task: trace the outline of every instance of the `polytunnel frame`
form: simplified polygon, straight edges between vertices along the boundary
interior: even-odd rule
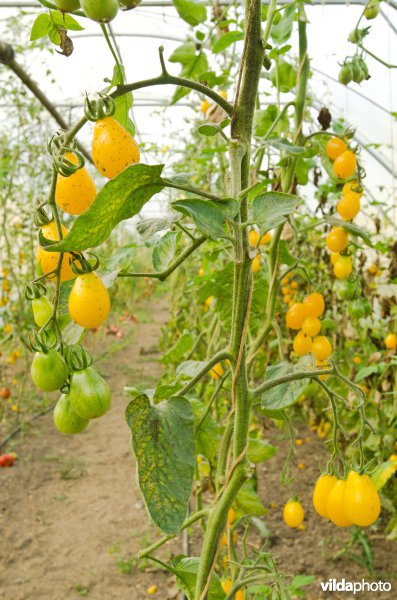
[[[9,67],[21,80],[63,129],[67,129],[67,124],[56,108],[58,107],[73,109],[81,104],[53,104],[25,70],[15,60],[15,55],[12,46],[0,40],[0,63]],[[185,41],[182,38],[166,34],[114,33],[112,26],[108,24],[108,29],[120,59],[121,55],[117,42],[117,38],[128,37],[158,39],[165,39],[180,42]],[[53,3],[43,0],[0,0],[0,8],[37,8],[41,6],[49,8],[57,8]],[[363,142],[356,138],[365,151],[381,165],[393,178],[397,178],[397,171],[378,153],[367,147]],[[311,6],[354,5],[366,5],[368,0],[312,0]],[[147,8],[174,8],[173,0],[144,0],[135,10]],[[366,95],[353,88],[349,88],[350,91],[390,115],[389,111]],[[77,33],[72,37],[77,38],[103,37],[101,33],[87,32],[89,33]],[[397,30],[384,11],[380,10],[381,15],[396,35]],[[317,69],[312,69],[325,78],[342,85],[337,79]],[[235,0],[219,0],[219,6],[231,6],[235,4]],[[140,103],[136,106],[168,106],[157,101],[154,103]],[[397,0],[385,0],[386,4],[397,11]],[[80,143],[79,148],[87,159],[92,162],[90,154]],[[279,0],[279,4],[289,4],[291,0]],[[314,97],[313,106],[320,105],[319,101]],[[263,0],[266,5],[271,0]],[[213,5],[208,2],[209,7]]]

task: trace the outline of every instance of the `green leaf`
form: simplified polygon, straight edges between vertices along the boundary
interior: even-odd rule
[[[199,199],[185,199],[172,202],[171,206],[176,210],[191,217],[196,226],[201,232],[205,236],[217,239],[224,235],[223,223],[224,223],[222,212],[214,202]]]
[[[60,11],[50,10],[51,19],[54,24],[60,28],[67,29],[65,30],[79,31],[84,29],[70,14],[66,13],[61,13]]]
[[[126,410],[126,419],[131,431],[133,449],[136,457],[139,484],[150,516],[156,526],[167,534],[175,534],[179,532],[186,517],[189,499],[191,494],[196,460],[194,441],[194,419],[191,404],[184,398],[174,397],[155,406],[151,405],[148,397],[142,393],[130,402]]]
[[[281,384],[262,393],[262,398],[261,410],[267,415],[276,418],[282,418],[280,414],[283,410],[293,405],[297,400],[307,383],[307,379],[302,379]],[[305,362],[301,360],[296,365],[283,361],[275,365],[269,366],[266,371],[265,381],[270,381],[292,373],[298,370],[302,370],[302,365]]]
[[[236,497],[235,502],[237,509],[245,515],[260,516],[266,514],[267,511],[254,489],[252,481],[247,481],[242,487]]]
[[[51,24],[51,20],[47,12],[42,14],[38,15],[33,24],[31,31],[30,40],[33,41],[44,37],[47,35],[49,28]]]
[[[197,129],[198,133],[200,133],[200,134],[208,137],[212,137],[216,135],[220,130],[220,126],[216,124],[212,124],[208,123],[210,124],[206,124],[200,125]]]
[[[226,49],[228,47],[236,42],[244,39],[244,33],[241,31],[230,31],[225,33],[222,37],[218,38],[213,45],[212,48],[214,54],[219,53]]]
[[[58,46],[61,44],[61,39],[57,26],[50,22],[48,28],[47,33],[49,38],[52,43]]]
[[[257,110],[254,115],[254,128],[255,136],[260,137],[265,136],[272,125],[278,114],[278,109],[276,105],[269,105],[265,109],[261,110]],[[279,123],[279,127],[283,130],[288,130],[288,118],[285,113],[284,116],[280,119]]]
[[[168,399],[176,394],[183,388],[183,384],[177,380],[173,382],[168,384],[162,384],[158,385],[154,391],[153,400],[157,402],[158,401]]]
[[[143,220],[137,224],[137,229],[139,234],[145,239],[151,239],[157,232],[162,231],[168,229],[176,219],[176,216],[166,216],[168,217],[156,218],[151,218]]]
[[[190,360],[192,361],[186,361],[178,365],[176,371],[176,375],[180,378],[185,378],[190,379],[197,375],[206,364],[206,361],[196,361]]]
[[[174,363],[179,362],[187,352],[191,351],[194,345],[194,337],[188,331],[184,331],[177,341],[161,358],[159,362],[166,364],[170,364]]]
[[[82,251],[99,245],[107,239],[115,227],[123,220],[129,219],[139,213],[146,202],[155,194],[161,191],[165,186],[160,176],[164,165],[157,165],[151,166],[143,164],[137,164],[126,168],[120,175],[113,180],[109,181],[97,195],[92,205],[83,213],[77,217],[69,233],[62,241],[50,244],[46,247],[51,251]]]
[[[217,455],[217,454],[220,435],[219,426],[209,412],[205,417],[198,430],[197,428],[208,408],[199,400],[193,399],[190,401],[193,407],[195,422],[195,436],[196,450],[197,454],[201,454],[214,463]]]
[[[326,217],[325,221],[336,227],[339,226],[344,228],[350,233],[363,239],[363,240],[368,246],[372,246],[371,238],[368,233],[363,230],[353,223],[341,220],[335,217]]]
[[[157,240],[153,249],[152,259],[153,267],[157,272],[161,271],[167,267],[175,255],[176,250],[177,242],[180,237],[180,232],[170,231],[165,233],[162,237]]]
[[[296,210],[300,199],[297,196],[280,192],[264,192],[255,197],[252,204],[252,213],[254,222],[258,225],[262,232],[266,232],[275,227],[282,224],[290,214]]]
[[[170,566],[172,571],[176,577],[177,585],[185,594],[189,600],[194,600],[195,589],[200,561],[200,557],[187,557],[180,555],[171,559]],[[206,600],[225,600],[226,594],[223,590],[218,575],[213,571],[211,578],[211,582],[206,596]]]
[[[355,377],[355,381],[358,382],[375,373],[381,372],[384,367],[383,363],[382,365],[372,365],[363,367],[359,369]]]
[[[296,9],[296,5],[286,7],[282,13],[282,17],[279,23],[273,25],[271,29],[271,36],[274,42],[281,44],[287,41],[291,35],[294,20]]]
[[[173,0],[173,3],[180,17],[189,24],[194,27],[206,21],[207,16],[207,12],[206,7],[201,0]]]
[[[270,78],[274,86],[279,87],[280,92],[286,93],[290,91],[295,87],[297,80],[297,72],[295,68],[289,63],[283,59],[279,59],[278,70],[276,65],[270,73]]]
[[[207,56],[203,50],[197,51],[195,42],[189,41],[178,47],[170,57],[170,62],[177,62],[182,65],[181,76],[187,78],[195,80],[201,78],[201,74],[208,71],[209,68]],[[175,92],[171,101],[171,104],[175,104],[179,99],[189,94],[191,90],[188,88],[179,87]]]
[[[263,462],[269,459],[276,454],[277,448],[261,439],[249,437],[248,459],[255,464]]]
[[[298,262],[298,259],[289,252],[289,248],[287,242],[284,240],[280,240],[279,245],[279,254],[278,259],[280,264],[284,264],[288,266],[292,266],[294,264]]]
[[[397,461],[385,461],[376,470],[371,477],[372,482],[376,490],[380,490],[387,482],[396,472],[397,468]]]
[[[269,139],[266,143],[287,154],[291,156],[298,156],[304,153],[306,149],[302,146],[294,145],[286,139],[273,137]]]

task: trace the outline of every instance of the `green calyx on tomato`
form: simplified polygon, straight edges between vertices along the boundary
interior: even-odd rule
[[[31,367],[31,374],[34,384],[40,389],[47,392],[54,391],[62,388],[66,382],[68,377],[68,368],[63,358],[60,353],[53,349],[50,349],[47,353],[37,352],[34,357]]]
[[[74,412],[83,419],[88,420],[99,417],[106,413],[110,406],[111,400],[111,392],[107,383],[92,367],[74,373],[72,379],[70,387],[69,398]]]
[[[59,399],[54,409],[53,416],[55,425],[60,432],[66,434],[74,434],[82,432],[88,426],[88,420],[81,418],[73,409],[70,400],[69,395],[62,394]]]

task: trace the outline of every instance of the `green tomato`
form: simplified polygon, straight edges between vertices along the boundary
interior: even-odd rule
[[[359,83],[361,82],[363,78],[362,76],[363,74],[360,66],[358,62],[357,61],[353,61],[351,65],[352,73],[352,77],[354,82]]]
[[[88,426],[88,420],[83,419],[74,412],[68,395],[62,394],[59,399],[54,409],[53,416],[55,425],[60,432],[66,434],[74,434],[82,432]]]
[[[62,356],[56,350],[52,349],[45,353],[37,352],[34,357],[31,367],[31,374],[34,384],[40,389],[47,392],[54,391],[62,388],[68,377],[68,368]]]
[[[111,400],[111,392],[107,383],[92,367],[74,373],[72,377],[69,396],[72,407],[75,413],[82,418],[87,420],[99,417],[106,413],[110,406]]]
[[[81,0],[81,6],[86,16],[93,20],[97,22],[105,23],[109,22],[114,19],[118,12],[119,7],[118,0]]]
[[[34,321],[38,327],[42,327],[49,319],[53,313],[53,306],[46,296],[40,296],[42,297],[32,299],[32,306]]]
[[[351,300],[358,296],[361,291],[360,287],[358,282],[340,281],[336,289],[337,294],[340,299],[345,300]]]
[[[344,64],[341,68],[338,76],[339,82],[345,85],[346,85],[352,81],[352,69],[350,65],[348,64]]]
[[[54,2],[58,9],[64,12],[73,12],[79,9],[80,7],[80,1],[78,0],[54,0]]]
[[[120,8],[125,11],[128,10],[136,8],[140,3],[141,5],[142,0],[118,0]]]
[[[367,20],[371,20],[376,18],[378,16],[379,12],[379,7],[378,3],[374,2],[376,3],[370,3],[364,11],[364,15]]]

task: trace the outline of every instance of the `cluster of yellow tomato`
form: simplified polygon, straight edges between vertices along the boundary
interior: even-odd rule
[[[230,593],[233,587],[232,579],[228,578],[221,581],[222,588],[226,594]],[[229,528],[231,528],[235,521],[236,514],[234,509],[230,508],[228,512],[227,519],[227,523]],[[237,600],[245,600],[245,591],[241,589],[236,592],[234,598]],[[226,546],[228,542],[226,533],[224,533],[221,539],[221,546]],[[232,535],[233,542],[236,543],[237,539],[237,532],[233,530]],[[227,567],[227,561],[226,559],[221,562],[223,562],[223,566]]]
[[[71,267],[72,255],[64,252],[60,273],[61,282],[76,278],[69,297],[69,313],[75,322],[85,328],[96,328],[105,321],[110,309],[110,301],[108,293],[101,279],[94,271],[76,276]],[[129,132],[115,119],[110,116],[95,122],[92,146],[92,154],[94,163],[100,173],[109,179],[114,179],[129,165],[139,162],[140,157],[138,145]],[[59,208],[71,215],[79,215],[90,207],[96,196],[96,186],[87,169],[83,167],[68,177],[58,175],[55,196],[55,200]],[[51,274],[49,278],[54,278],[54,272],[57,267],[59,259],[59,252],[49,252],[39,246],[37,250],[36,258],[43,272]],[[41,227],[44,238],[58,242],[59,238],[58,229],[55,220]],[[65,157],[73,164],[77,164],[77,157],[72,153],[66,153]],[[67,236],[68,230],[61,224],[62,237]]]
[[[328,360],[332,353],[333,348],[331,343],[327,337],[319,335],[321,328],[321,322],[319,318],[323,313],[325,309],[325,304],[323,295],[317,292],[313,292],[304,299],[303,302],[294,302],[289,308],[286,314],[286,323],[287,327],[298,332],[293,341],[293,350],[299,357],[312,352],[318,365],[321,365]]]
[[[252,248],[256,248],[265,246],[271,242],[272,236],[270,232],[266,232],[262,237],[256,229],[251,229],[248,235],[250,244]],[[252,265],[252,272],[257,273],[260,269],[261,263],[260,258],[260,254],[258,254],[253,258]]]
[[[377,519],[380,513],[381,507],[380,499],[377,491],[368,475],[361,475],[355,471],[350,471],[346,480],[337,478],[335,475],[324,474],[320,476],[316,483],[313,494],[313,504],[316,511],[320,516],[329,520],[336,525],[342,527],[346,527],[352,525],[357,525],[363,527],[372,525]]]
[[[281,291],[283,296],[283,300],[288,306],[292,306],[294,298],[297,292],[299,287],[298,282],[294,281],[290,281],[291,275],[289,272],[287,275],[282,278],[281,283],[282,284]]]

